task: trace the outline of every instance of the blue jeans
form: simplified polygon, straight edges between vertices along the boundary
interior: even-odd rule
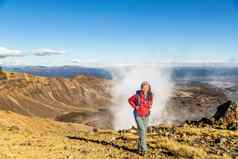
[[[134,115],[138,130],[139,139],[138,144],[138,151],[141,152],[146,152],[148,148],[147,147],[146,138],[147,128],[149,120],[149,119],[148,115],[147,117],[143,117],[139,116],[137,112],[135,111],[134,110]]]

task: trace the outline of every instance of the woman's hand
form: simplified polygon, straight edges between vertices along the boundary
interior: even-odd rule
[[[135,110],[139,110],[139,106],[135,106]]]

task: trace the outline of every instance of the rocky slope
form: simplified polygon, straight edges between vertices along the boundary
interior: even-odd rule
[[[13,111],[24,115],[44,117],[54,119],[60,121],[81,123],[102,128],[112,128],[112,122],[113,118],[109,111],[109,107],[112,102],[110,93],[110,89],[113,84],[113,81],[91,76],[85,76],[81,75],[70,78],[61,78],[34,76],[30,74],[24,73],[2,72],[0,82],[0,109]],[[191,83],[178,83],[175,88],[174,94],[169,101],[165,110],[164,109],[165,122],[182,123],[188,120],[198,120],[202,118],[211,116],[215,113],[217,106],[229,101],[223,90],[208,84],[189,82]]]
[[[2,77],[0,81],[0,122],[0,158],[15,159],[77,159],[94,158],[99,159],[110,158],[114,159],[119,158],[123,159],[128,158],[143,158],[136,153],[136,146],[138,137],[135,128],[127,130],[116,131],[104,128],[111,128],[110,122],[112,119],[108,107],[112,101],[108,91],[113,81],[87,76],[77,76],[69,79],[61,78],[50,78],[35,76],[23,73],[14,73],[6,72]],[[174,118],[168,120],[174,123],[182,123],[187,120],[187,122],[178,126],[172,125],[158,125],[149,127],[148,132],[148,136],[149,152],[145,158],[157,159],[160,158],[199,158],[203,159],[224,158],[237,158],[238,154],[238,132],[236,124],[238,123],[238,105],[228,100],[224,91],[213,86],[199,83],[190,83],[188,84],[178,84],[174,95],[168,103],[167,109],[165,112]],[[67,123],[59,122],[52,119],[69,122]],[[75,124],[79,122],[84,124]],[[93,127],[85,125],[92,125]]]
[[[218,106],[216,111],[213,116],[209,118],[205,118],[205,117],[197,121],[186,121],[185,125],[186,124],[192,125],[198,127],[202,127],[207,126],[215,128],[224,129],[234,130],[238,130],[238,104],[234,102],[230,101],[227,102]]]
[[[5,110],[10,110],[24,115],[33,116],[45,117],[50,118],[54,118],[61,115],[72,112],[82,112],[88,114],[88,115],[103,111],[105,107],[109,106],[111,97],[107,90],[109,86],[110,81],[104,79],[91,76],[76,76],[68,79],[66,78],[50,78],[37,76],[33,76],[29,74],[23,73],[17,73],[5,72],[5,78],[0,79],[0,109]]]
[[[184,83],[179,83],[175,86],[175,90],[173,95],[167,104],[167,105],[164,111],[164,116],[166,116],[164,123],[165,122],[169,122],[176,123],[180,124],[187,120],[198,120],[204,117],[211,117],[216,112],[216,108],[220,105],[227,102],[229,100],[225,93],[223,89],[218,88],[212,85],[203,83],[195,82],[188,82]]]
[[[149,149],[148,154],[144,157],[139,156],[136,152],[136,146],[138,137],[135,129],[125,130],[120,131],[96,129],[91,127],[79,124],[57,122],[52,120],[35,117],[29,117],[17,114],[12,112],[0,111],[0,158],[3,159],[83,159],[122,159],[131,158],[140,159],[144,158],[155,159],[170,159],[183,158],[206,159],[226,159],[237,158],[238,154],[238,149],[237,145],[238,141],[238,131],[233,131],[218,129],[207,127],[200,128],[187,125],[180,127],[176,127],[163,125],[151,127],[149,128],[149,132],[147,137]]]

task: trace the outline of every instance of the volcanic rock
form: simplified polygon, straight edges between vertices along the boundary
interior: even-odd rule
[[[166,123],[167,122],[180,124],[186,121],[187,120],[199,120],[203,118],[208,118],[212,116],[216,111],[217,106],[218,106],[228,101],[228,99],[224,92],[224,90],[216,87],[212,85],[203,83],[195,82],[188,82],[190,83],[178,84],[175,86],[176,90],[175,89],[174,94],[169,101],[163,112],[163,117],[166,118],[162,122]]]
[[[30,74],[25,73],[5,72],[1,72],[1,75],[5,77],[0,79],[0,110],[6,110],[11,111],[25,115],[30,116],[34,116],[50,118],[54,119],[55,118],[62,115],[73,112],[82,112],[88,115],[87,121],[90,122],[91,116],[97,115],[98,116],[104,115],[101,110],[106,108],[110,105],[111,101],[111,96],[108,90],[110,87],[110,80],[108,80],[101,78],[90,76],[79,75],[71,78],[49,77],[34,76]]]
[[[186,121],[187,124],[198,126],[211,126],[217,128],[226,128],[232,130],[237,130],[238,116],[238,104],[234,102],[230,101],[228,101],[224,103],[217,107],[217,110],[214,115],[210,118],[202,118],[201,120],[195,121]]]

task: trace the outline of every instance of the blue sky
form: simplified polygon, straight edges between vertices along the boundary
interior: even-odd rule
[[[238,45],[238,0],[0,0],[0,63],[5,64],[49,65],[55,65],[109,63],[133,63],[134,61],[183,62],[222,62],[237,61]]]

